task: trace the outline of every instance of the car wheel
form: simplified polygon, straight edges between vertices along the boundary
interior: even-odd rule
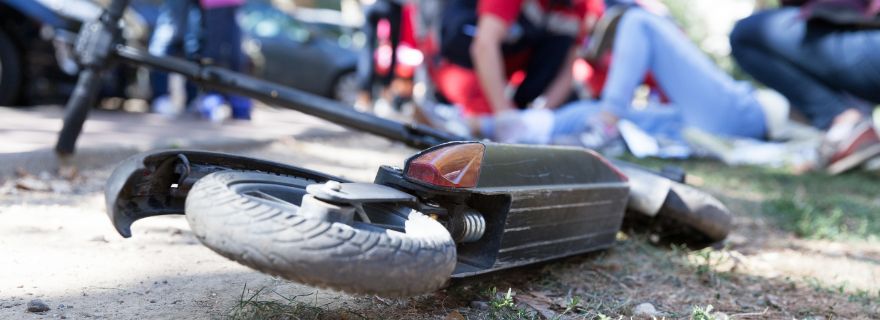
[[[14,44],[5,32],[0,29],[0,105],[6,106],[15,103],[21,81],[20,57],[17,49]]]
[[[339,101],[352,106],[354,105],[357,99],[359,88],[358,78],[356,72],[352,71],[347,71],[338,76],[334,84],[332,98]]]

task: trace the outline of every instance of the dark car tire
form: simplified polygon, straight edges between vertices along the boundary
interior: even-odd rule
[[[291,196],[301,198],[307,185],[314,182],[299,178],[252,172],[228,171],[210,174],[196,182],[186,199],[186,216],[193,231],[201,242],[221,255],[262,272],[305,284],[359,294],[375,294],[389,296],[408,296],[435,291],[447,282],[456,264],[456,247],[447,230],[438,222],[414,210],[395,216],[405,222],[401,227],[406,232],[395,232],[360,223],[347,224],[310,218],[297,214],[298,205],[290,200]],[[284,194],[286,209],[249,195],[254,185],[261,186],[262,190],[274,188],[289,188],[289,194]]]
[[[345,103],[345,104],[353,106],[357,98],[360,86],[357,73],[353,70],[349,70],[341,73],[334,79],[330,97],[335,100]]]
[[[18,96],[21,83],[21,65],[20,56],[18,50],[5,31],[0,30],[0,105],[7,106],[15,103]]]

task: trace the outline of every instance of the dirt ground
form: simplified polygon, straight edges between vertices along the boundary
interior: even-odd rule
[[[148,218],[133,225],[134,237],[125,240],[112,229],[104,211],[102,187],[113,166],[74,173],[29,173],[49,191],[23,190],[19,184],[21,177],[0,177],[0,319],[152,319],[263,318],[292,319],[329,318],[362,319],[415,318],[458,319],[510,318],[608,319],[628,318],[650,305],[654,312],[641,313],[660,318],[701,318],[848,319],[880,319],[880,247],[876,240],[811,240],[800,238],[753,214],[738,215],[735,232],[722,247],[698,251],[655,246],[645,235],[621,233],[617,246],[609,250],[452,283],[448,288],[429,295],[398,300],[375,297],[357,297],[316,289],[267,276],[227,260],[199,244],[181,216]],[[291,139],[252,149],[230,151],[291,163],[361,181],[371,181],[378,164],[399,164],[412,150],[377,138],[345,136],[304,142]],[[760,196],[747,191],[711,190],[727,201],[733,211],[751,213],[760,210],[750,198]],[[52,309],[38,313],[26,312],[28,302],[40,299]]]

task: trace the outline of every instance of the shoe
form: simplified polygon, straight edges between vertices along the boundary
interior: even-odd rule
[[[836,175],[854,168],[880,154],[880,137],[871,121],[861,121],[855,124],[846,124],[834,126],[830,129],[826,137],[819,149],[820,158],[825,160],[827,172],[832,175]]]
[[[251,117],[253,105],[252,101],[246,97],[234,95],[227,96],[229,104],[231,108],[231,118],[238,120],[251,120]]]
[[[222,122],[230,117],[230,111],[226,101],[220,94],[207,94],[197,98],[194,102],[196,105],[196,109],[202,117],[216,123]]]
[[[862,166],[863,170],[876,173],[880,173],[880,156],[877,156],[865,162]]]
[[[617,125],[608,124],[599,117],[591,117],[585,121],[587,122],[583,132],[579,134],[578,139],[579,145],[585,148],[594,150],[604,155],[614,157],[621,155],[626,151],[626,146],[620,134]]]
[[[156,98],[152,101],[151,108],[153,112],[171,118],[179,116],[182,112],[183,108],[184,107],[176,105],[172,99],[169,95],[163,95]]]

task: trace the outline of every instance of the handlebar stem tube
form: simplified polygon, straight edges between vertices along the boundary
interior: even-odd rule
[[[425,148],[449,141],[469,140],[466,138],[457,136],[419,125],[401,123],[358,111],[345,104],[322,97],[218,67],[203,65],[177,58],[153,56],[143,50],[126,46],[117,46],[115,54],[122,60],[133,65],[145,65],[161,70],[178,73],[207,88],[249,96],[269,104],[295,110],[347,127],[367,132],[404,143],[415,148]]]

